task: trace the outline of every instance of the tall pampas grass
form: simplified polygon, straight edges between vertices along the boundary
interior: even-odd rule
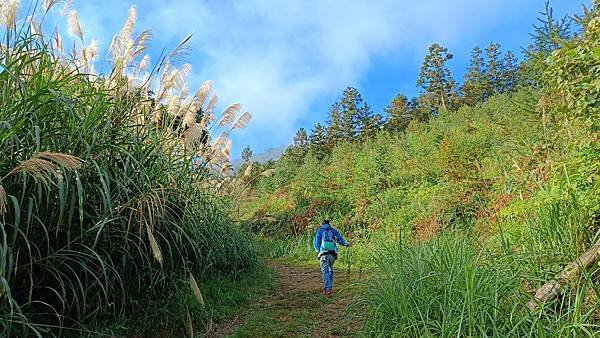
[[[213,111],[218,101],[209,80],[193,91],[189,86],[190,66],[172,58],[185,55],[187,38],[172,52],[164,54],[152,66],[149,56],[143,56],[151,35],[149,30],[136,31],[137,12],[132,7],[123,27],[110,42],[104,74],[95,74],[94,67],[98,54],[98,42],[90,39],[77,13],[69,9],[70,1],[46,1],[28,19],[16,20],[18,0],[0,0],[0,20],[7,32],[0,45],[4,69],[0,74],[0,121],[7,126],[0,140],[0,177],[0,251],[1,281],[5,292],[0,292],[0,332],[8,336],[60,336],[67,328],[74,335],[90,335],[107,323],[118,322],[136,331],[140,322],[122,316],[137,307],[139,319],[150,317],[152,313],[173,311],[157,306],[173,296],[201,295],[195,282],[251,269],[257,257],[249,240],[229,219],[221,190],[231,169],[230,156],[232,143],[227,133],[217,137],[223,130],[214,119]],[[63,37],[56,28],[46,37],[43,30],[53,20],[43,20],[62,4],[69,35]],[[199,307],[192,307],[193,320],[201,324],[211,313]],[[169,336],[179,336],[186,323],[168,322]],[[180,284],[191,274],[194,284],[191,289]],[[141,324],[150,331],[159,324],[149,320]],[[236,246],[236,255],[229,253],[230,244]],[[119,329],[110,330],[119,336],[127,334]],[[175,313],[166,313],[165,318],[179,318]]]

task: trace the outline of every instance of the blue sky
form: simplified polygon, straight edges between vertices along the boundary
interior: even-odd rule
[[[455,78],[460,80],[467,66],[471,49],[476,45],[485,46],[492,42],[499,42],[504,50],[511,49],[520,56],[520,47],[528,45],[532,26],[544,5],[542,0],[449,0],[409,1],[399,0],[361,1],[341,0],[287,1],[157,0],[75,0],[71,8],[77,9],[86,37],[98,38],[101,49],[107,47],[113,34],[122,26],[130,6],[135,4],[138,14],[138,29],[151,28],[153,33],[150,52],[155,61],[162,48],[172,48],[188,34],[193,34],[185,61],[192,64],[192,88],[211,78],[220,99],[221,108],[237,101],[254,114],[254,118],[247,128],[233,135],[234,145],[233,158],[237,157],[246,143],[256,152],[290,143],[298,127],[311,128],[314,123],[325,120],[329,106],[336,100],[346,86],[355,86],[376,112],[380,112],[398,92],[412,96],[418,92],[415,83],[420,65],[429,45],[436,42],[446,46],[455,57],[449,64]],[[551,2],[557,15],[579,13],[581,1],[555,0]]]

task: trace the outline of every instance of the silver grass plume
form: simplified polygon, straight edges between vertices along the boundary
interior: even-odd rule
[[[138,71],[140,72],[148,68],[150,64],[150,57],[149,55],[145,55],[140,62],[138,67]]]
[[[244,172],[244,177],[248,177],[250,176],[252,172],[253,165],[251,162],[247,167]]]
[[[140,55],[145,51],[147,42],[151,39],[152,35],[150,29],[145,29],[147,30],[142,31],[136,38],[133,43],[133,46],[131,52],[131,58],[134,58]]]
[[[220,133],[220,135],[215,140],[213,144],[213,148],[221,148],[225,146],[226,142],[229,138],[229,133],[226,131],[224,131]]]
[[[195,95],[200,106],[203,106],[210,93],[212,92],[213,88],[213,81],[209,80],[206,81],[202,83],[202,84],[197,91]]]
[[[221,166],[220,175],[223,176],[227,176],[227,175],[231,169],[231,164],[229,163],[225,163]]]
[[[246,112],[240,116],[235,124],[233,125],[232,130],[234,129],[238,129],[246,127],[248,123],[251,119],[252,118],[252,114],[250,112]]]
[[[183,134],[184,141],[186,149],[193,150],[196,143],[200,138],[202,135],[202,130],[197,123],[193,123],[189,128],[187,128]]]
[[[60,15],[64,15],[63,16],[68,13],[71,7],[73,1],[71,0],[66,0],[63,5],[63,7],[60,13]]]
[[[187,80],[191,72],[192,66],[188,63],[184,63],[179,69],[176,73],[174,78],[173,81],[173,87],[178,90],[181,91],[182,88],[187,84]]]
[[[215,120],[214,110],[216,105],[218,101],[218,97],[215,93],[209,101],[206,108],[205,113],[204,119],[208,125],[209,122],[214,122]]]
[[[75,170],[80,168],[82,161],[77,157],[63,153],[49,152],[41,152],[34,155],[30,158],[20,163],[5,175],[1,180],[15,173],[24,173],[32,177],[37,181],[41,182],[45,185],[49,185],[50,183],[62,180],[61,168],[68,170]]]
[[[194,277],[191,272],[189,274],[190,284],[193,291],[195,297],[199,304],[204,305],[205,305],[205,303],[202,295],[200,291],[197,283]]]
[[[76,36],[82,41],[83,41],[83,32],[78,18],[77,11],[73,10],[71,10],[67,18],[68,26],[69,33]]]
[[[16,16],[18,11],[19,5],[20,0],[3,0],[0,4],[0,26],[10,27],[14,27],[16,23]]]
[[[45,0],[44,3],[44,11],[45,13],[49,12],[51,8],[55,5],[57,1],[55,0]]]
[[[92,40],[86,48],[88,57],[92,62],[96,57],[98,52],[98,45],[97,40]]]
[[[54,48],[57,52],[62,53],[63,51],[63,47],[62,38],[59,32],[58,33],[58,29],[55,29],[52,40],[53,42]]]
[[[223,148],[222,149],[223,154],[225,158],[229,159],[231,151],[233,144],[233,143],[231,139],[228,139],[225,144]]]
[[[222,127],[227,127],[232,124],[233,121],[235,117],[239,112],[242,106],[238,103],[236,103],[231,105],[225,109],[221,116],[221,120],[219,124]]]
[[[268,169],[264,171],[260,174],[260,176],[269,177],[270,177],[275,173],[275,169]]]
[[[32,35],[41,35],[41,27],[36,22],[32,15],[27,18],[27,22],[29,23],[30,30]]]

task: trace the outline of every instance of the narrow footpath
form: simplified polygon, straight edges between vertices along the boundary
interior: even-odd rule
[[[360,326],[362,318],[353,316],[349,307],[358,286],[354,283],[359,279],[358,273],[353,271],[349,274],[345,269],[337,268],[334,283],[335,288],[333,297],[323,297],[319,267],[316,261],[311,265],[298,265],[290,263],[276,262],[269,262],[268,265],[274,275],[275,280],[274,287],[266,297],[251,306],[238,316],[218,325],[209,333],[210,337],[352,337]]]

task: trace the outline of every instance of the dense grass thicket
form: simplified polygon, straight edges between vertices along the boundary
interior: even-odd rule
[[[599,278],[598,263],[564,285],[557,299],[530,309],[527,305],[536,289],[559,274],[566,264],[573,261],[600,240],[600,172],[598,126],[600,106],[600,19],[597,5],[576,19],[577,34],[561,36],[549,24],[548,50],[532,50],[521,64],[519,85],[510,91],[498,92],[475,104],[466,103],[455,109],[440,109],[430,118],[414,117],[400,130],[387,127],[374,135],[321,145],[317,141],[322,128],[317,124],[308,142],[297,142],[278,161],[254,165],[272,174],[248,178],[253,188],[243,199],[238,215],[239,220],[253,230],[272,236],[276,232],[307,242],[321,218],[328,218],[350,237],[357,255],[354,262],[370,265],[372,278],[356,305],[368,311],[366,334],[383,336],[594,336],[600,328]],[[274,241],[282,254],[307,259],[311,256],[310,245],[289,244],[289,240]],[[329,133],[337,126],[330,124]]]
[[[250,237],[231,222],[224,202],[207,183],[218,178],[213,169],[214,162],[189,150],[191,126],[184,123],[190,109],[193,115],[207,105],[199,95],[173,112],[173,100],[164,105],[157,96],[148,97],[147,90],[151,89],[166,95],[181,86],[185,72],[169,65],[169,55],[156,66],[141,85],[134,82],[130,70],[143,68],[137,56],[143,49],[143,39],[130,37],[135,19],[134,11],[121,33],[113,40],[113,63],[110,75],[91,74],[89,47],[68,58],[61,50],[57,38],[49,39],[11,21],[6,24],[0,51],[0,336],[83,336],[100,334],[119,335],[149,332],[178,336],[201,330],[221,311],[219,306],[248,298],[244,292],[234,290],[237,278],[248,284],[247,272],[259,273],[256,249]],[[153,78],[161,83],[152,88]]]

